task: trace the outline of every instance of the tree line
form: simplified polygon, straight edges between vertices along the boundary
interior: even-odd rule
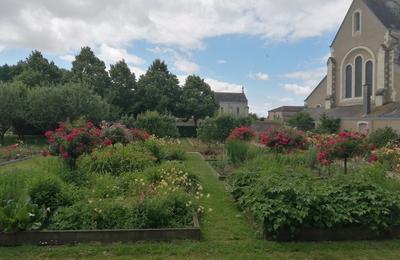
[[[89,47],[83,47],[78,55],[76,55],[70,70],[58,67],[54,62],[47,59],[39,51],[35,50],[24,60],[14,65],[6,64],[0,67],[0,143],[3,143],[5,133],[12,128],[15,133],[22,137],[27,134],[37,134],[49,129],[55,128],[58,122],[68,120],[75,120],[82,117],[95,122],[106,120],[114,121],[127,116],[135,118],[146,111],[155,111],[159,113],[186,119],[193,119],[196,124],[199,119],[214,115],[218,108],[214,95],[209,85],[201,77],[194,75],[188,76],[184,85],[180,86],[177,76],[170,72],[165,62],[157,59],[151,64],[146,73],[137,79],[136,75],[131,71],[127,63],[123,60],[111,65],[108,71],[105,62],[96,56]]]

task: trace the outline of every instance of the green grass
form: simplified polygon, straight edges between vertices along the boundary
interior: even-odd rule
[[[0,248],[0,259],[78,258],[90,258],[94,259],[103,258],[138,259],[266,259],[392,259],[397,259],[400,254],[400,241],[371,242],[367,241],[355,242],[296,243],[282,243],[263,241],[256,238],[255,231],[242,214],[235,206],[230,196],[225,190],[224,183],[217,181],[206,164],[197,154],[188,154],[188,167],[200,177],[206,193],[210,193],[211,197],[205,201],[206,210],[212,207],[212,212],[207,212],[201,220],[203,239],[199,242],[185,241],[169,243],[145,243],[123,244],[87,244],[72,246],[41,247],[33,246],[8,247]],[[35,166],[36,159],[11,166],[7,166],[7,170],[17,167],[25,169]],[[189,144],[183,141],[182,145],[188,150],[192,150]],[[0,172],[4,170],[0,166]]]
[[[43,147],[47,145],[48,144],[46,138],[43,136],[31,136],[27,135],[29,136],[25,136],[25,138],[23,141],[26,145],[33,146]],[[12,135],[9,135],[5,136],[5,146],[8,146],[17,143],[18,139],[18,136]]]

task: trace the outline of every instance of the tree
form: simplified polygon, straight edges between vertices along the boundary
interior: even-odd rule
[[[0,82],[9,82],[13,81],[14,78],[22,72],[22,63],[20,62],[16,65],[11,65],[11,66],[7,64],[0,66]]]
[[[183,87],[180,104],[179,105],[179,115],[181,115],[187,119],[193,118],[193,119],[197,127],[198,120],[210,116],[210,117],[214,115],[218,108],[218,103],[216,102],[214,94],[208,84],[204,82],[204,80],[197,76],[192,75],[187,77],[185,84]]]
[[[5,134],[12,126],[14,120],[21,115],[24,111],[21,109],[24,102],[23,96],[22,96],[25,88],[22,84],[18,83],[0,83],[0,140],[0,144],[4,146],[4,138]]]
[[[60,83],[62,79],[62,72],[53,62],[49,62],[39,51],[33,51],[25,61],[19,65],[22,66],[22,72],[15,78],[30,87],[49,85],[52,85]]]
[[[86,86],[88,86],[94,90],[98,94],[103,97],[105,96],[107,90],[110,86],[110,80],[106,68],[105,63],[98,58],[89,47],[83,47],[80,52],[72,63],[72,67],[71,71],[73,80],[77,82],[82,82]]]
[[[179,135],[178,129],[174,118],[170,116],[165,115],[161,115],[155,111],[147,111],[143,114],[140,114],[137,118],[136,126],[141,129],[146,131],[158,137],[178,137]]]
[[[311,116],[310,114],[302,112],[297,113],[297,114],[290,118],[288,122],[289,126],[296,128],[299,130],[304,131],[310,131],[314,129],[315,128],[315,124],[314,120]]]
[[[338,132],[340,128],[341,120],[340,118],[332,118],[328,117],[325,113],[321,116],[320,120],[320,124],[318,127],[317,132],[324,133],[333,134]]]
[[[133,104],[134,94],[134,90],[136,87],[136,81],[135,74],[131,72],[128,66],[124,60],[117,62],[115,65],[111,65],[110,71],[109,71],[112,87],[114,93],[114,97],[111,103],[117,107],[121,108],[122,112],[126,114],[132,112],[131,108]]]
[[[145,75],[142,75],[138,81],[137,88],[135,95],[135,103],[134,110],[136,115],[148,110],[153,110],[163,114],[172,114],[176,115],[177,109],[177,105],[179,102],[181,90],[177,76],[169,72],[167,66],[163,61],[155,60],[151,66],[150,66]]]

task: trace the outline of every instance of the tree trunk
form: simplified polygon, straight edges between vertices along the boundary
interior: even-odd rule
[[[5,133],[2,133],[1,131],[0,136],[0,142],[1,146],[4,146],[5,144],[5,137],[4,139]]]

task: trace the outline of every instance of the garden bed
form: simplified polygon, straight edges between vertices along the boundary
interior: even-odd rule
[[[289,230],[281,232],[276,236],[274,236],[264,233],[264,239],[284,242],[295,241],[315,242],[332,241],[350,241],[373,240],[391,240],[400,238],[400,227],[396,227],[386,231],[377,232],[366,228],[354,227],[346,227],[348,228],[325,229],[317,229],[313,228],[303,229],[293,235]]]
[[[186,240],[201,240],[201,232],[198,219],[195,214],[193,217],[193,227],[181,228],[148,229],[120,230],[76,230],[56,231],[52,230],[46,231],[28,231],[9,234],[3,233],[0,234],[0,246],[34,245],[39,245],[43,246],[56,245],[73,244],[94,242],[109,243],[123,243],[143,241],[163,241]]]

